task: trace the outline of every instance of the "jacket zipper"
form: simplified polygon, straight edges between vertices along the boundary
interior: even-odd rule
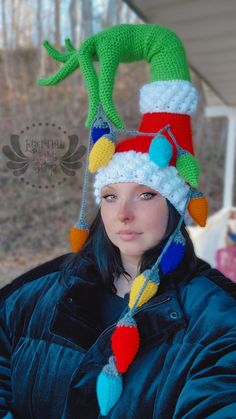
[[[139,312],[144,311],[149,308],[152,307],[158,306],[167,302],[171,300],[173,298],[171,297],[167,297],[167,298],[161,301],[154,303],[147,304],[145,307],[141,308],[140,308],[133,314],[137,314]],[[102,332],[102,333],[90,348],[89,350],[91,350],[92,349],[94,345],[96,345],[98,340],[102,338],[106,334],[113,328],[116,326],[117,322],[111,325],[106,329]],[[126,311],[128,313],[127,306],[122,312],[118,320],[118,321],[122,318]]]

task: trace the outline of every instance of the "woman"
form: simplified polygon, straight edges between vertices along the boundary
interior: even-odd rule
[[[185,221],[190,215],[203,225],[206,214],[202,194],[194,188],[198,175],[193,157],[188,113],[178,114],[175,101],[170,100],[169,112],[159,109],[163,102],[158,103],[155,96],[156,87],[159,98],[163,83],[156,80],[141,91],[141,106],[144,111],[142,129],[135,136],[118,142],[113,148],[113,139],[119,133],[103,120],[102,129],[109,130],[109,135],[97,137],[90,154],[89,166],[91,171],[97,171],[94,185],[96,200],[100,205],[98,214],[91,226],[89,235],[80,250],[66,259],[62,269],[54,269],[51,273],[16,281],[1,291],[0,321],[0,413],[3,418],[71,418],[91,419],[105,416],[111,418],[157,418],[162,419],[181,418],[234,418],[236,409],[235,342],[235,288],[232,283],[195,256],[192,244],[185,228]],[[175,79],[163,84],[168,97],[173,88],[180,90],[193,102],[195,98],[190,81]],[[179,45],[176,41],[165,49],[164,55],[178,57]],[[157,108],[159,112],[150,112],[150,88]],[[99,128],[96,118],[91,131],[92,139]],[[169,58],[162,66],[169,67]],[[86,211],[84,198],[82,216]],[[149,104],[142,107],[148,96]],[[172,34],[165,30],[165,34],[172,38]],[[171,126],[163,127],[168,120]],[[78,227],[83,228],[83,218]],[[179,53],[182,57],[182,46]]]
[[[178,223],[179,215],[172,205],[154,190],[134,183],[126,183],[103,187],[101,209],[92,225],[89,239],[80,254],[71,256],[63,276],[58,271],[15,286],[13,282],[2,300],[1,309],[1,397],[0,401],[1,417],[13,418],[98,418],[99,414],[96,392],[96,379],[110,352],[109,340],[115,323],[127,308],[127,297],[134,277],[152,264]],[[187,240],[186,254],[181,264],[174,273],[164,276],[158,294],[137,313],[136,317],[140,330],[142,346],[125,380],[125,386],[120,400],[107,416],[113,418],[153,418],[192,418],[213,417],[230,418],[235,416],[235,302],[233,296],[233,286],[219,273],[195,257],[190,239],[183,226],[183,232]]]

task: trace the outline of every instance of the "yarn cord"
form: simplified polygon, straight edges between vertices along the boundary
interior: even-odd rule
[[[86,218],[85,214],[87,213],[87,201],[88,189],[89,175],[88,164],[90,151],[92,147],[92,143],[91,130],[90,133],[87,150],[86,155],[85,172],[83,185],[82,194],[82,199],[78,221],[79,228],[80,227],[89,228],[89,226],[87,222],[86,223]]]
[[[133,314],[136,309],[137,305],[142,294],[148,282],[151,278],[153,274],[157,272],[158,276],[158,281],[159,279],[159,272],[158,267],[161,260],[164,254],[165,254],[169,247],[171,243],[174,239],[175,237],[178,233],[181,225],[184,219],[184,217],[189,201],[191,197],[191,189],[187,197],[183,213],[182,214],[180,219],[174,232],[169,238],[162,252],[159,256],[157,260],[151,269],[147,270],[149,271],[143,285],[140,290],[133,306],[130,310],[130,313]],[[160,281],[159,281],[157,285],[159,285]]]
[[[156,136],[160,135],[164,132],[170,130],[170,124],[167,125],[159,130],[158,132],[153,133],[149,133],[140,131],[132,130],[119,129],[115,130],[115,134],[121,134],[135,136],[144,136],[142,135],[149,136]]]

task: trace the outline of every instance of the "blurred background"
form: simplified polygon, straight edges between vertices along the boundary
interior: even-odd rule
[[[89,133],[84,124],[87,114],[87,96],[79,70],[58,85],[51,87],[37,87],[36,80],[40,77],[50,76],[61,65],[48,57],[41,43],[46,39],[61,52],[65,50],[64,38],[69,38],[77,49],[84,38],[105,28],[120,23],[141,23],[145,21],[159,23],[170,27],[176,31],[184,41],[191,66],[192,79],[199,92],[199,108],[193,119],[193,135],[196,154],[201,166],[201,178],[200,189],[209,197],[209,220],[208,238],[193,227],[192,234],[200,256],[207,255],[207,249],[212,248],[208,259],[213,264],[221,263],[216,257],[217,247],[223,249],[230,248],[231,259],[224,259],[229,266],[235,266],[235,271],[230,276],[236,276],[235,228],[236,218],[234,205],[236,197],[235,187],[224,196],[228,177],[229,185],[235,177],[234,158],[235,125],[231,126],[231,135],[229,139],[229,121],[235,121],[236,98],[234,94],[236,69],[236,12],[235,1],[202,0],[188,1],[165,0],[124,2],[119,0],[0,0],[0,134],[1,138],[0,169],[1,204],[0,209],[0,286],[12,281],[15,277],[39,264],[70,251],[68,233],[70,226],[76,221],[80,205],[81,191],[85,165],[85,155],[81,157],[82,166],[72,173],[64,173],[62,179],[56,172],[52,181],[49,173],[35,172],[26,172],[24,177],[14,170],[14,164],[9,165],[7,155],[14,160],[9,149],[18,145],[25,156],[31,152],[26,146],[46,135],[58,145],[57,153],[68,150],[70,138],[77,136],[79,144],[86,146]],[[138,105],[140,87],[149,80],[149,67],[143,62],[124,65],[120,65],[115,85],[114,100],[128,129],[137,129],[140,121]],[[90,221],[96,212],[90,183],[88,217]],[[217,62],[218,46],[227,54],[222,60],[231,65],[227,70]],[[228,79],[227,90],[216,86],[222,74]],[[227,154],[231,155],[230,172],[226,170]],[[210,78],[216,69],[219,78]],[[213,40],[213,46],[206,46],[209,40]],[[223,46],[223,35],[227,39]]]

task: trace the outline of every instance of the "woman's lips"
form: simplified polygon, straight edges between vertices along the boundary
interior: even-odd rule
[[[118,234],[120,238],[127,241],[136,239],[141,233],[131,232],[119,232]]]

